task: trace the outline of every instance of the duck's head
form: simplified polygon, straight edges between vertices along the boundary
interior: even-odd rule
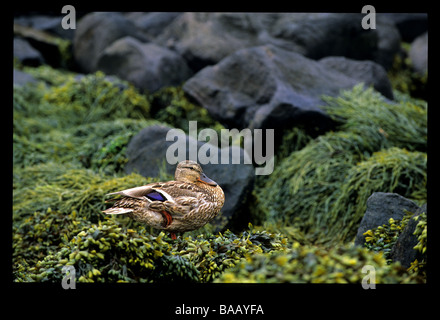
[[[217,186],[217,183],[205,175],[201,167],[197,162],[190,160],[185,160],[180,162],[177,166],[175,174],[175,180],[178,181],[186,182],[195,184],[200,183],[204,183],[211,186]]]

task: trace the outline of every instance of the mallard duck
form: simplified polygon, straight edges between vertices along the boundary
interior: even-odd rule
[[[117,200],[111,208],[102,211],[107,214],[126,214],[135,220],[141,222],[158,229],[162,229],[170,232],[172,240],[176,239],[176,232],[184,232],[194,230],[203,226],[215,217],[223,206],[225,199],[224,193],[222,189],[217,183],[206,176],[203,172],[201,167],[196,161],[186,160],[178,163],[175,173],[175,181],[161,182],[153,183],[108,194],[109,195],[122,195],[123,197]]]

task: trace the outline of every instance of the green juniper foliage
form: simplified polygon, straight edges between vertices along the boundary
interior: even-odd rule
[[[100,211],[109,206],[105,202],[107,193],[170,178],[162,174],[157,177],[143,177],[135,173],[128,175],[124,173],[126,147],[132,137],[148,125],[163,123],[188,131],[188,120],[199,120],[199,129],[210,127],[218,131],[224,127],[209,117],[206,110],[187,101],[181,88],[166,88],[150,96],[141,94],[127,82],[99,73],[82,76],[41,66],[37,68],[20,67],[39,81],[13,88],[13,277],[16,282],[43,281],[60,283],[64,275],[62,266],[75,266],[77,282],[344,282],[359,283],[362,277],[361,268],[366,263],[375,266],[379,283],[423,282],[426,277],[423,272],[426,260],[414,262],[409,270],[404,270],[397,265],[386,263],[383,247],[377,252],[371,248],[355,248],[350,244],[363,213],[368,196],[377,191],[396,192],[421,204],[426,201],[426,103],[395,92],[396,101],[390,103],[372,90],[358,86],[334,98],[326,97],[326,110],[339,124],[337,130],[313,138],[300,128],[289,129],[281,139],[274,172],[268,177],[258,177],[249,209],[256,225],[236,233],[226,230],[215,234],[211,225],[181,235],[173,242],[166,233],[151,228],[123,216],[106,216]],[[416,231],[419,242],[416,250],[426,251],[426,216],[421,216]]]

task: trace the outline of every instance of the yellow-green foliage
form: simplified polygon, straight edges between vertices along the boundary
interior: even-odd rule
[[[427,236],[427,217],[426,213],[423,213],[418,216],[414,217],[414,219],[419,222],[418,223],[414,232],[414,235],[416,235],[418,240],[418,242],[414,249],[418,250],[423,254],[425,254],[426,250]]]
[[[238,236],[229,231],[216,235],[200,235],[195,238],[190,236],[173,241],[161,231],[157,236],[148,234],[144,228],[138,226],[134,229],[127,228],[119,225],[116,219],[109,218],[92,225],[84,225],[74,237],[65,236],[62,244],[58,250],[47,255],[25,271],[23,264],[18,263],[15,267],[16,281],[43,281],[60,282],[63,276],[62,267],[70,265],[75,267],[77,282],[159,282],[184,281],[209,282],[218,277],[223,270],[233,266],[244,257],[254,254],[282,249],[285,245],[283,239],[278,236],[263,232],[251,230],[243,233]]]
[[[44,94],[43,99],[51,104],[58,106],[53,112],[62,112],[66,118],[76,124],[89,123],[105,119],[116,119],[125,118],[128,116],[136,118],[148,117],[150,105],[146,97],[138,93],[134,87],[114,78],[112,82],[101,72],[96,72],[95,74],[82,77],[81,79],[71,78],[66,82],[59,86],[53,87]]]
[[[424,212],[419,215],[413,218],[418,222],[414,233],[417,237],[418,242],[414,248],[420,252],[422,256],[421,261],[416,260],[412,262],[411,266],[410,266],[409,270],[414,272],[419,275],[420,275],[426,279],[426,272],[427,254],[426,249],[427,251],[427,216],[425,212]]]
[[[362,270],[366,265],[374,267],[376,283],[396,283],[417,282],[414,278],[398,265],[387,265],[382,252],[376,253],[360,247],[349,245],[340,245],[336,247],[328,248],[305,245],[294,242],[292,247],[288,250],[275,252],[266,255],[260,254],[249,256],[234,267],[223,273],[215,282],[223,282],[278,283],[288,282],[293,283],[360,283],[366,275]]]

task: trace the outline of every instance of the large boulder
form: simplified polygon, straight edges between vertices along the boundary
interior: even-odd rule
[[[234,220],[234,226],[239,228],[239,224],[246,226],[249,221],[243,221],[243,217],[246,217],[248,212],[246,202],[253,187],[255,171],[252,165],[244,163],[245,154],[243,149],[239,148],[240,158],[240,164],[232,164],[233,149],[238,147],[229,147],[229,160],[227,164],[217,163],[219,164],[201,164],[206,175],[218,183],[224,191],[226,200],[221,212],[223,213],[220,218],[215,220],[214,224],[220,229],[226,226],[229,221]],[[127,147],[126,154],[128,158],[128,162],[125,167],[125,171],[128,173],[135,171],[146,177],[154,177],[158,175],[161,168],[165,169],[168,174],[174,175],[176,164],[169,164],[166,159],[166,154],[169,147],[176,142],[166,140],[167,133],[173,128],[163,125],[152,125],[141,130],[137,135],[132,138]],[[185,135],[186,145],[187,145],[185,159],[190,159],[189,154],[189,143],[196,145],[198,151],[205,143],[196,140],[192,137]],[[219,159],[224,150],[217,149]]]
[[[329,68],[333,69],[346,75],[347,76],[357,80],[357,81],[362,82],[367,86],[373,86],[375,90],[376,90],[389,99],[393,99],[393,93],[391,83],[387,75],[386,69],[379,64],[368,60],[362,61],[349,59],[344,57],[327,57],[319,60],[319,62]]]
[[[151,43],[143,43],[134,38],[128,36],[117,40],[105,49],[99,57],[97,64],[97,68],[108,74],[115,75],[134,84],[138,88],[144,91],[153,92],[164,86],[173,86],[180,85],[193,74],[182,57],[170,50]]]
[[[130,36],[145,41],[148,39],[136,28],[134,23],[122,15],[124,14],[113,12],[94,12],[86,15],[78,21],[73,42],[74,54],[76,61],[83,72],[88,73],[93,72],[97,70],[97,63],[100,55],[109,45],[118,39],[126,36]]]
[[[397,220],[401,220],[405,214],[405,210],[412,212],[416,212],[419,208],[414,202],[395,193],[374,192],[367,200],[367,208],[363,218],[362,218],[355,240],[355,245],[363,245],[365,242],[365,238],[364,233],[369,230],[388,223],[390,218]]]
[[[352,78],[319,62],[305,57],[300,54],[282,49],[271,45],[242,49],[230,55],[215,65],[204,68],[186,82],[183,87],[184,91],[201,105],[206,108],[213,117],[230,127],[243,128],[278,128],[289,127],[299,123],[319,128],[325,131],[332,125],[332,121],[320,108],[324,103],[321,99],[322,95],[336,96],[343,89],[351,88],[360,81]]]

